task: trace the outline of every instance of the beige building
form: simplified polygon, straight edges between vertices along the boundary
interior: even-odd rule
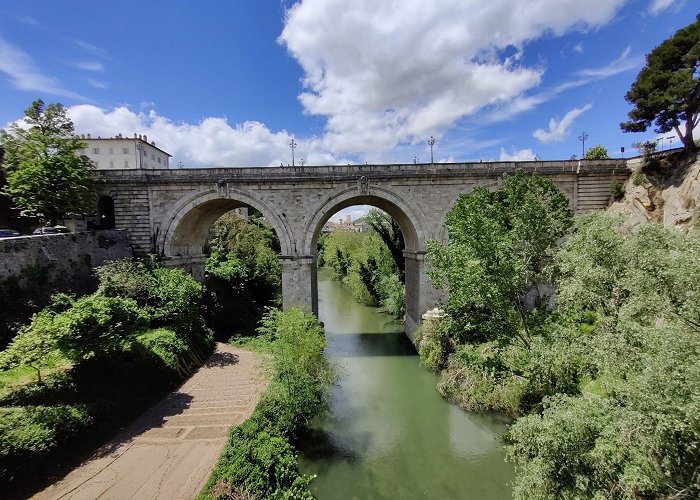
[[[171,155],[156,146],[154,141],[149,143],[146,135],[136,135],[132,138],[118,136],[111,138],[91,138],[89,134],[80,138],[88,144],[82,153],[92,160],[98,170],[141,169],[168,169]]]

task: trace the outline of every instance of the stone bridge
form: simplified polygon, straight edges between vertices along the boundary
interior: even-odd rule
[[[113,220],[115,228],[127,228],[136,255],[152,252],[163,257],[165,265],[186,267],[196,277],[202,277],[205,258],[204,249],[209,230],[220,216],[235,208],[250,206],[260,211],[273,226],[280,240],[284,307],[300,305],[309,311],[317,312],[316,259],[316,242],[323,226],[337,211],[350,206],[362,204],[375,206],[390,214],[398,223],[404,235],[406,267],[406,311],[405,330],[410,335],[419,323],[421,314],[434,305],[437,295],[426,274],[426,243],[431,239],[447,241],[443,221],[460,194],[470,192],[477,184],[496,190],[504,175],[519,169],[551,177],[559,188],[568,196],[572,209],[577,213],[604,208],[610,199],[610,184],[613,179],[624,181],[629,174],[625,160],[587,160],[582,161],[512,162],[322,166],[255,168],[225,168],[150,170],[105,170],[95,172],[101,196],[99,204],[101,214]]]

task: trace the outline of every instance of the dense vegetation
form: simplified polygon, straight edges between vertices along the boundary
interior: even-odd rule
[[[107,264],[96,270],[100,281],[98,292],[77,299],[64,294],[55,295],[51,305],[35,315],[0,355],[0,480],[6,492],[18,487],[26,478],[34,478],[32,487],[40,486],[36,480],[47,466],[74,458],[129,421],[175,383],[187,376],[209,355],[212,345],[211,334],[198,310],[203,292],[202,287],[182,271],[162,268],[152,262],[120,261]],[[80,434],[79,445],[74,438]]]
[[[54,226],[60,216],[70,213],[88,213],[94,210],[94,189],[92,175],[93,165],[87,157],[78,153],[86,146],[75,134],[73,122],[67,117],[65,108],[59,103],[45,105],[42,100],[36,100],[25,112],[26,129],[16,123],[12,124],[5,130],[0,131],[0,140],[5,150],[2,167],[6,172],[7,185],[5,191],[26,214],[37,216]]]
[[[225,340],[234,335],[253,335],[266,309],[281,306],[281,269],[278,256],[279,252],[279,242],[271,226],[258,214],[251,215],[247,220],[233,213],[227,213],[215,223],[213,238],[209,241],[211,253],[206,265],[206,275],[205,284],[210,310],[211,325],[217,335]]]
[[[256,342],[259,347],[263,340],[272,356],[269,365],[270,385],[252,416],[243,424],[231,429],[226,446],[202,495],[205,498],[235,498],[308,499],[312,498],[308,488],[312,477],[299,475],[293,443],[308,422],[327,408],[326,401],[329,386],[333,380],[333,372],[324,355],[325,341],[324,333],[316,318],[295,307],[286,311],[270,310],[263,319]]]
[[[403,266],[399,267],[395,258],[379,232],[363,233],[347,231],[335,231],[323,237],[321,251],[319,257],[319,264],[331,270],[333,278],[347,285],[357,300],[367,305],[378,306],[399,319],[404,315],[405,303],[403,277]],[[401,232],[396,226],[394,231]]]
[[[654,225],[626,228],[620,219],[601,213],[578,218],[563,244],[555,245],[571,221],[544,179],[519,175],[505,179],[502,191],[491,194],[476,191],[462,197],[448,217],[450,242],[445,248],[434,243],[430,250],[436,278],[450,290],[445,321],[422,325],[420,352],[423,363],[441,372],[440,392],[467,409],[504,411],[518,418],[505,436],[507,457],[516,464],[517,476],[514,492],[516,498],[698,498],[700,489],[700,238]],[[536,297],[546,278],[554,285],[556,301],[544,295],[528,304],[528,296]],[[520,212],[520,206],[528,206],[528,216]]]

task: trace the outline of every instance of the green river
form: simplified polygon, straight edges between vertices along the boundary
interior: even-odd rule
[[[299,462],[302,473],[317,475],[311,490],[318,499],[504,499],[511,498],[510,482],[514,476],[513,467],[504,461],[504,454],[499,445],[499,435],[506,425],[496,417],[468,413],[445,401],[436,390],[437,377],[421,366],[415,349],[402,332],[402,325],[374,309],[357,303],[347,288],[331,279],[324,270],[320,270],[318,279],[319,315],[325,326],[328,338],[327,356],[340,367],[341,375],[338,386],[331,392],[331,416],[316,424],[302,446]]]

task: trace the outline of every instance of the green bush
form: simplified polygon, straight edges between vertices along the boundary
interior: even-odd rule
[[[227,498],[234,491],[242,492],[256,498],[312,499],[308,487],[312,478],[298,474],[296,456],[291,444],[307,424],[326,409],[328,388],[334,379],[333,370],[324,356],[325,338],[317,319],[296,307],[285,311],[272,310],[264,316],[260,334],[271,342],[270,385],[255,411],[248,421],[230,431],[226,446],[205,489],[206,497]]]
[[[0,407],[0,482],[9,481],[14,474],[22,467],[30,466],[29,462],[37,455],[48,452],[69,439],[74,439],[93,421],[86,407],[82,406],[56,405],[55,406]]]
[[[228,338],[233,335],[253,335],[266,309],[281,306],[281,267],[278,256],[279,243],[271,226],[264,219],[252,217],[247,221],[239,216],[227,215],[216,222],[214,236],[210,242],[211,254],[206,264],[205,283],[212,327],[222,338]]]
[[[324,237],[321,258],[325,267],[331,269],[334,279],[343,282],[350,290],[357,301],[370,306],[380,306],[384,310],[398,318],[402,317],[405,311],[405,295],[401,271],[397,266],[387,245],[378,234],[347,231],[335,231]]]

